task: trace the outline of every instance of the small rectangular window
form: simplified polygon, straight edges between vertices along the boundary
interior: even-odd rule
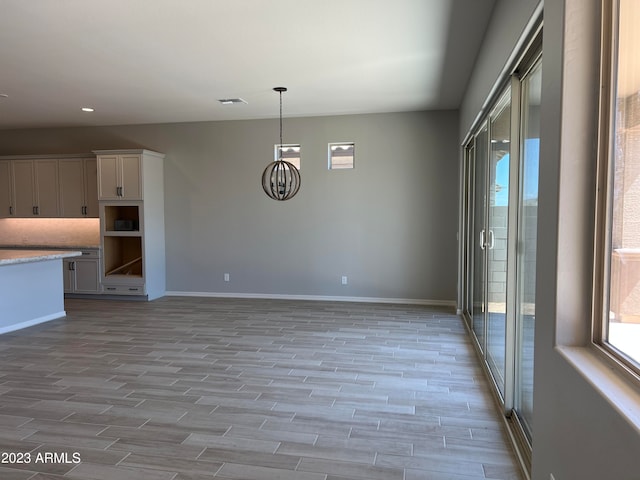
[[[338,143],[329,143],[328,153],[329,163],[328,162],[329,169],[354,169],[355,149],[355,143],[351,142],[342,142]]]
[[[598,289],[602,292],[598,311],[600,317],[596,322],[595,341],[616,358],[634,370],[640,373],[640,180],[640,77],[638,67],[637,45],[640,40],[640,30],[636,27],[640,22],[640,3],[636,0],[618,0],[615,4],[610,38],[611,46],[605,52],[610,52],[609,93],[601,128],[609,134],[604,136],[606,143],[601,150],[599,179],[600,187],[598,230],[600,234],[598,248],[599,260]]]
[[[279,160],[281,154],[283,160],[293,164],[300,171],[301,163],[301,144],[276,144],[274,147],[274,161]]]

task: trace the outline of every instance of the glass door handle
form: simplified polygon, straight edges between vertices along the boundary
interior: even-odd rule
[[[485,238],[485,231],[483,228],[480,232],[479,245],[482,250],[485,250],[486,245]]]
[[[494,232],[491,230],[489,230],[489,242],[487,246],[488,249],[491,250],[494,248],[495,244],[495,239]]]

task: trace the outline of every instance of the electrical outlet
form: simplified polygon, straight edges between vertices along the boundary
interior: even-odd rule
[[[341,279],[341,284],[343,285],[347,285],[348,283],[348,277],[346,276],[342,276]]]
[[[224,273],[224,280],[225,282],[229,282],[230,280],[230,274],[228,273]]]

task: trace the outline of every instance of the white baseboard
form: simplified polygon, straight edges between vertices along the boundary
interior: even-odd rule
[[[167,291],[165,296],[192,297],[233,298],[260,299],[301,300],[344,302],[371,303],[403,304],[412,305],[442,306],[455,308],[456,304],[455,300],[439,300],[419,299],[397,298],[361,297],[339,296],[307,295],[273,294],[249,293],[204,292]]]
[[[53,320],[61,318],[66,316],[66,311],[63,311],[51,314],[34,319],[10,325],[2,327],[0,327],[0,334],[2,334],[18,330]]]

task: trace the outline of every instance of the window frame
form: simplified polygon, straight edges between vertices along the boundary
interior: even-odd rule
[[[600,79],[601,86],[599,104],[598,152],[596,182],[593,294],[591,342],[597,353],[619,372],[640,386],[640,363],[635,360],[611,344],[607,342],[611,291],[611,261],[612,197],[614,185],[615,143],[613,138],[616,132],[616,117],[619,34],[619,0],[604,0],[602,4],[602,13]]]
[[[338,171],[343,170],[355,170],[355,141],[344,141],[342,142],[332,142],[328,143],[328,170],[334,170]],[[346,146],[351,146],[353,151],[352,160],[351,166],[343,167],[334,167],[332,161],[333,157],[332,152],[332,147]]]
[[[301,144],[296,144],[291,143],[287,144],[274,144],[274,162],[280,160],[280,150],[288,148],[299,148],[297,159],[298,159],[298,165],[297,165],[289,160],[290,157],[282,156],[282,159],[291,163],[299,170],[301,169],[301,160],[302,148]]]

